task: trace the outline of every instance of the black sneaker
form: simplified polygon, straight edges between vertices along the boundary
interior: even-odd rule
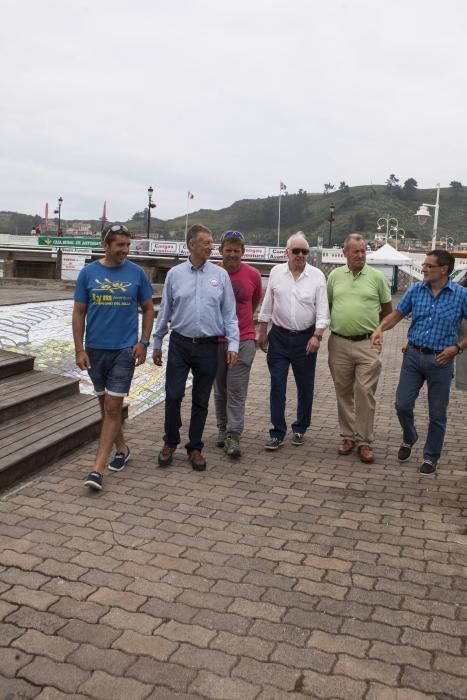
[[[421,475],[431,476],[435,474],[437,468],[437,464],[432,462],[429,460],[424,460],[424,461],[420,467],[419,466],[418,473]]]
[[[108,465],[108,469],[112,471],[121,471],[124,467],[128,461],[130,457],[130,449],[128,448],[127,454],[117,452],[112,460]]]
[[[265,445],[265,449],[268,450],[273,451],[278,449],[283,446],[284,443],[282,439],[276,438],[272,438],[272,439],[268,441]]]
[[[399,449],[398,454],[398,459],[400,462],[404,462],[408,460],[410,458],[412,450],[412,445],[406,444],[408,443],[402,443],[402,444]]]
[[[86,478],[84,484],[93,490],[102,490],[103,486],[103,476],[99,473],[93,470]]]
[[[227,435],[226,431],[221,429],[219,429],[218,434],[216,441],[216,446],[219,448],[224,448]]]
[[[295,432],[292,439],[292,444],[296,446],[302,446],[304,443],[304,434],[299,433]]]

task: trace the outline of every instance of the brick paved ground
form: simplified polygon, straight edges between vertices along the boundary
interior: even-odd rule
[[[216,432],[212,413],[206,430],[208,471],[204,474],[192,472],[181,449],[168,471],[154,468],[161,439],[162,406],[152,409],[126,426],[133,458],[125,472],[108,476],[103,494],[85,492],[80,483],[93,459],[93,444],[3,497],[0,503],[0,700],[83,698],[102,700],[279,700],[304,698],[394,700],[467,698],[467,546],[465,497],[467,493],[465,395],[453,391],[445,453],[436,479],[418,478],[419,446],[413,460],[401,467],[395,459],[400,437],[392,406],[405,324],[386,336],[383,379],[380,383],[375,465],[364,466],[354,456],[338,457],[335,401],[324,350],[320,354],[313,426],[303,447],[286,446],[273,455],[262,450],[268,427],[268,379],[264,356],[259,352],[254,366],[242,460],[234,463],[213,446]],[[420,427],[425,425],[426,399],[419,401]]]

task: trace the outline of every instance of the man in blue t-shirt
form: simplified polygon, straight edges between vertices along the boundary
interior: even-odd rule
[[[130,451],[125,442],[121,426],[123,398],[129,393],[135,367],[145,362],[154,319],[154,313],[152,297],[153,288],[141,267],[127,260],[130,244],[130,233],[125,226],[117,224],[108,229],[103,240],[105,257],[83,268],[78,277],[75,290],[72,323],[77,365],[83,370],[88,370],[100,403],[103,418],[100,439],[93,469],[86,479],[84,484],[95,490],[102,490],[104,469],[114,442],[117,453],[107,467],[113,471],[120,471],[129,459]],[[142,332],[138,341],[138,307],[142,309]]]
[[[449,276],[454,267],[454,258],[447,250],[436,249],[427,253],[425,261],[422,265],[424,280],[411,287],[401,299],[395,311],[385,317],[373,333],[371,341],[381,345],[384,331],[392,328],[403,318],[411,313],[411,321],[396,396],[395,408],[403,431],[403,441],[399,449],[398,458],[401,463],[408,460],[418,436],[414,421],[414,406],[423,382],[427,381],[429,416],[429,428],[423,452],[424,459],[418,471],[422,475],[434,475],[442,449],[447,423],[447,413],[454,358],[467,347],[467,338],[458,341],[457,333],[462,320],[467,318],[467,290],[451,281]]]

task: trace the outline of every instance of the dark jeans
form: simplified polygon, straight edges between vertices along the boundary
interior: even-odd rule
[[[187,377],[191,369],[193,377],[192,392],[192,406],[189,433],[189,441],[186,445],[187,451],[202,450],[203,446],[202,437],[208,412],[208,406],[210,394],[217,370],[217,343],[195,344],[173,332],[170,337],[166,373],[165,432],[164,440],[170,447],[176,447],[180,442],[180,428],[182,424],[180,408],[185,392]]]
[[[434,354],[424,354],[409,345],[403,357],[399,383],[396,394],[395,406],[400,424],[403,430],[403,442],[412,445],[417,441],[418,436],[414,420],[414,406],[423,383],[427,381],[429,421],[428,432],[423,452],[424,458],[436,463],[440,456],[444,440],[447,421],[447,409],[449,401],[450,386],[453,375],[453,363],[439,364]]]
[[[267,356],[267,362],[271,378],[270,399],[270,406],[271,422],[273,427],[270,431],[271,438],[284,439],[287,429],[285,418],[286,394],[288,371],[291,364],[297,388],[297,417],[292,426],[292,431],[304,434],[310,425],[313,399],[315,371],[317,356],[316,352],[306,355],[306,346],[315,329],[310,328],[309,333],[301,335],[290,335],[273,326],[269,333],[269,342]]]

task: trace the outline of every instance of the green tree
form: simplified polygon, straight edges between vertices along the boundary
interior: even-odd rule
[[[350,188],[345,181],[341,181],[339,185],[339,191],[348,192],[350,191]]]
[[[400,198],[406,200],[413,199],[416,193],[418,185],[417,181],[413,178],[409,178],[405,181],[400,193]]]
[[[461,182],[459,181],[454,180],[450,182],[450,187],[455,191],[463,191],[463,186]]]
[[[330,183],[326,183],[325,185],[324,183],[324,194],[328,194],[331,191],[335,189],[335,185],[334,185]]]
[[[385,184],[387,188],[395,188],[399,187],[398,182],[399,184],[399,179],[397,178],[395,174],[390,174],[388,179],[387,179]]]

